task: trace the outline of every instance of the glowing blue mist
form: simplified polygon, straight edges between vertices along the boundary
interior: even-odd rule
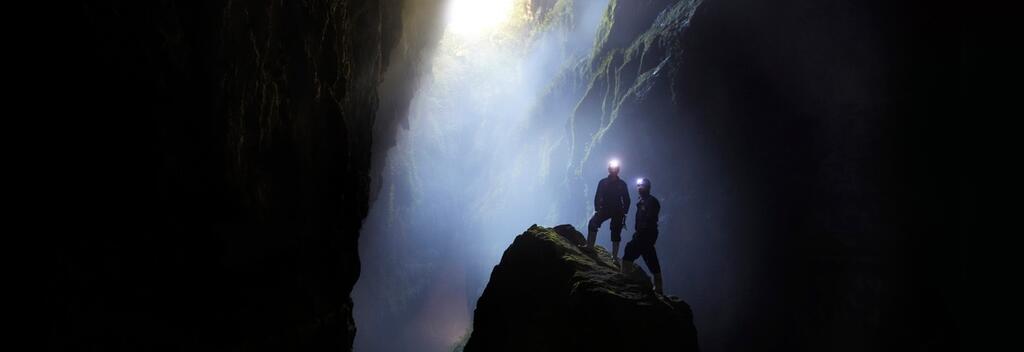
[[[534,109],[566,62],[583,56],[590,50],[606,1],[589,1],[573,25],[552,20],[544,31],[528,24],[543,21],[537,18],[515,18],[507,28],[470,36],[461,33],[446,33],[410,106],[408,128],[398,132],[397,145],[388,152],[383,171],[380,193],[365,222],[360,245],[363,269],[353,294],[359,331],[355,345],[357,350],[447,350],[469,328],[473,305],[485,286],[491,270],[514,237],[534,223],[550,225],[572,221],[560,215],[558,187],[564,177],[565,165],[553,165],[550,154],[565,135],[566,116],[553,117],[536,114]]]

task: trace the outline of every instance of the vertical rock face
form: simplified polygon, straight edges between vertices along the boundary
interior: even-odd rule
[[[956,104],[956,55],[942,50],[954,46],[955,26],[941,24],[946,7],[914,2],[774,1],[719,0],[691,1],[611,1],[591,57],[567,68],[541,112],[569,115],[568,136],[552,157],[567,156],[566,208],[579,211],[572,217],[583,221],[590,213],[584,206],[610,155],[624,160],[623,174],[650,177],[662,205],[660,248],[676,249],[661,257],[670,283],[673,269],[691,283],[682,295],[696,308],[703,346],[716,350],[934,348],[956,346],[949,322],[957,285],[947,286],[945,276],[957,272],[956,196],[944,197],[946,185],[959,184],[958,172],[941,166],[958,155],[941,137],[950,129],[948,104]],[[566,108],[556,103],[568,97],[577,103]]]
[[[496,266],[475,310],[473,330],[464,351],[677,351],[696,352],[698,348],[692,313],[688,304],[674,297],[664,297],[654,293],[648,275],[639,270],[630,275],[620,274],[609,253],[599,246],[596,252],[577,247],[585,242],[583,235],[569,225],[547,228],[534,225],[515,239]]]
[[[59,112],[80,117],[82,143],[67,153],[67,169],[83,171],[71,179],[77,189],[66,205],[77,232],[61,243],[56,277],[52,282],[54,317],[50,342],[57,348],[112,350],[174,349],[179,350],[350,350],[355,331],[349,294],[359,274],[357,236],[369,199],[371,138],[379,105],[377,88],[390,62],[408,66],[404,73],[413,78],[422,43],[404,43],[402,52],[393,51],[404,31],[429,32],[436,23],[430,18],[414,21],[419,28],[402,28],[403,8],[437,6],[436,1],[407,3],[400,0],[224,1],[86,1],[71,8],[75,17],[68,35],[62,82],[74,89],[60,99]]]

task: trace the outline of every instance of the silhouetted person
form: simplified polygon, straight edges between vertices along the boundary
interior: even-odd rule
[[[655,245],[658,235],[658,218],[660,210],[660,202],[650,194],[651,183],[647,178],[637,180],[637,188],[639,195],[639,199],[636,205],[637,209],[635,220],[635,232],[632,238],[626,245],[621,269],[625,272],[632,269],[633,261],[642,256],[650,272],[654,278],[654,289],[658,294],[663,294],[663,284],[660,267],[656,252]]]
[[[619,247],[624,220],[630,206],[630,198],[627,184],[618,177],[619,171],[619,160],[611,160],[608,167],[608,176],[599,182],[595,195],[594,201],[595,213],[590,220],[588,226],[588,244],[590,248],[594,248],[598,229],[604,221],[611,219],[612,258],[617,261]]]

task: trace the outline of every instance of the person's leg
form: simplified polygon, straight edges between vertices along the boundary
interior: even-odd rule
[[[624,254],[620,268],[621,272],[628,273],[632,271],[633,269],[634,262],[640,255],[637,244],[637,238],[638,234],[634,232],[633,238],[627,243],[625,247]]]
[[[618,257],[619,247],[621,240],[621,234],[624,216],[620,214],[612,217],[611,228],[612,254],[613,260],[618,261]]]
[[[642,256],[644,261],[652,275],[654,280],[654,290],[659,294],[663,294],[663,283],[660,264],[656,252],[655,245],[657,234],[655,233],[645,240]]]
[[[593,248],[596,242],[598,229],[603,222],[609,218],[605,213],[601,212],[596,212],[591,218],[588,224],[588,237],[587,239],[589,248]]]
[[[652,245],[642,255],[645,262],[654,279],[654,291],[662,295],[663,291],[663,283],[660,265],[659,261],[657,257],[656,250]]]

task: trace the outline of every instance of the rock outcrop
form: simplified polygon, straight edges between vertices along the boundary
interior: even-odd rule
[[[593,251],[578,246],[585,243],[583,236],[570,225],[547,228],[535,225],[515,239],[493,271],[489,282],[477,304],[472,334],[464,351],[698,351],[697,338],[690,306],[678,298],[654,294],[648,275],[639,269],[628,275],[621,274],[609,254],[600,245]]]

